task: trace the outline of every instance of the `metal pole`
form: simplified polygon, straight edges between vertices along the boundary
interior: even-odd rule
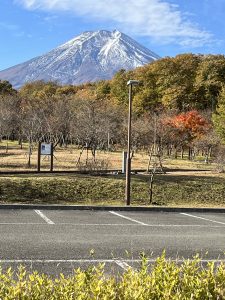
[[[39,142],[38,145],[38,158],[37,167],[37,171],[40,172],[41,158],[41,142]]]
[[[131,157],[130,153],[131,143],[131,126],[132,108],[132,84],[130,84],[129,87],[129,106],[128,125],[128,144],[127,151],[126,170],[126,185],[125,196],[125,200],[127,205],[130,205],[130,186],[131,168]]]
[[[154,152],[153,153],[155,157],[156,154],[156,143],[157,129],[157,116],[155,111],[154,114]]]
[[[54,158],[53,149],[53,143],[51,143],[51,156],[50,154],[51,158],[50,167],[50,172],[53,172],[53,156]]]

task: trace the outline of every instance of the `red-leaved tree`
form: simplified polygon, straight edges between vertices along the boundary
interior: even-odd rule
[[[209,129],[211,127],[208,121],[196,110],[191,110],[193,111],[185,112],[181,113],[172,117],[169,117],[163,120],[163,124],[167,134],[167,138],[174,147],[176,149],[179,147],[183,148],[185,146],[191,147],[191,143],[196,139],[201,138]]]

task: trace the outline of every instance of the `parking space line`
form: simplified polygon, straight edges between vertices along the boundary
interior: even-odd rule
[[[206,218],[202,218],[204,217],[196,216],[191,214],[183,213],[179,213],[182,215],[188,216],[194,218],[200,219],[211,222],[219,224],[225,225],[225,223],[223,222],[221,222],[213,220]]]
[[[44,219],[46,223],[50,225],[54,225],[55,223],[52,221],[45,215],[39,210],[33,210],[43,219]]]
[[[124,261],[118,260],[113,261],[119,266],[125,270],[127,271],[127,270],[131,268],[132,267],[128,265],[130,264],[128,264]]]
[[[96,223],[86,223],[88,224],[82,223],[59,223],[55,224],[54,222],[52,223],[56,226],[65,226],[84,227],[106,227],[104,226],[113,227],[133,227],[137,226],[141,227],[139,223],[133,224],[110,224],[104,223],[100,224]],[[146,227],[161,228],[171,228],[176,227],[203,228],[224,228],[224,225],[213,225],[193,224],[146,224],[142,224]],[[24,225],[31,226],[36,225],[41,226],[39,225],[46,226],[50,224],[48,223],[21,223],[11,223],[7,222],[9,223],[0,223],[0,226],[11,226]]]
[[[47,224],[39,223],[0,223],[0,227],[2,225],[45,225]]]
[[[1,259],[0,261],[0,265],[2,263],[115,263],[120,261],[113,259]],[[128,262],[140,262],[140,259],[134,259],[132,260],[128,260]]]
[[[225,226],[219,225],[211,225],[193,224],[146,224],[144,223],[140,225],[143,225],[147,227],[186,227],[190,227],[207,228],[222,228]],[[139,222],[138,224],[110,224],[104,223],[100,224],[96,223],[87,223],[89,224],[81,223],[58,223],[54,225],[61,226],[59,225],[72,226],[87,226],[85,227],[92,226],[100,227],[103,226],[103,227],[108,226],[129,227],[140,226]]]
[[[137,223],[141,225],[147,226],[149,224],[144,223],[129,217],[127,217],[121,214],[117,213],[113,211],[109,211],[109,213],[113,214],[120,217],[136,223]]]
[[[120,260],[112,259],[0,259],[0,264],[7,263],[99,263],[115,263],[124,269],[130,268],[134,269],[128,264],[131,263],[140,263],[143,261],[140,259],[124,259]],[[196,261],[196,259],[192,258],[184,258],[180,259],[168,258],[167,261],[181,263],[187,260],[191,261],[189,262]],[[199,259],[199,262],[204,263],[212,262],[223,263],[225,262],[225,259]],[[147,259],[148,264],[149,263],[155,263],[157,260],[157,258],[153,259]]]
[[[64,225],[79,226],[101,226],[99,227],[104,226],[102,227],[109,226],[139,226],[139,224],[120,224],[116,223],[118,224],[114,223],[115,224],[111,223],[110,224],[108,223],[58,223],[55,225]]]

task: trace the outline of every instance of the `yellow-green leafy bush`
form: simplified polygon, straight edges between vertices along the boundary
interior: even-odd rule
[[[218,300],[225,299],[225,265],[222,263],[217,266],[212,262],[203,268],[200,261],[197,257],[193,260],[186,260],[180,264],[166,259],[164,254],[152,265],[148,265],[146,258],[143,258],[140,270],[129,269],[120,276],[109,276],[104,275],[104,264],[97,267],[91,267],[84,271],[80,269],[75,270],[73,275],[66,277],[62,274],[57,278],[54,279],[44,274],[39,274],[36,271],[31,274],[27,273],[24,267],[20,267],[15,274],[10,268],[7,272],[0,271],[0,299],[8,300],[15,299],[21,300],[25,299],[30,300],[35,299],[39,300],[44,299],[48,300],[57,299],[62,300],[73,299],[80,300],[87,299],[99,300],[97,299],[112,300],[131,300],[135,299],[139,300],[162,299],[168,300],[173,299],[187,300],[194,299],[213,299]]]

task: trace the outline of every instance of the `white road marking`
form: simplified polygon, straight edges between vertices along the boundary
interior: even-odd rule
[[[117,261],[114,259],[66,259],[68,260],[64,259],[14,259],[16,260],[10,259],[2,259],[1,258],[0,263],[114,263]],[[128,262],[138,262],[141,260],[128,260]]]
[[[127,270],[132,267],[128,266],[130,265],[128,264],[124,261],[118,260],[113,261],[119,266],[125,270],[127,271]]]
[[[121,260],[111,259],[0,259],[0,264],[7,263],[115,263],[119,265],[119,264],[123,263],[123,268],[125,268],[125,266],[129,268],[130,266],[127,264],[132,263],[139,263],[143,260],[139,259],[125,259]],[[200,259],[200,262],[206,263],[209,262],[216,262],[220,263],[225,262],[225,259]],[[181,263],[187,260],[191,261],[195,261],[195,259],[186,258],[180,259],[174,259],[168,258],[167,261]],[[157,258],[153,259],[147,259],[148,264],[149,263],[155,263]]]
[[[41,218],[45,220],[46,223],[50,225],[54,225],[55,223],[52,221],[39,210],[34,210]]]
[[[80,226],[125,226],[123,225],[128,226],[140,226],[137,224],[120,224],[116,223],[118,224],[100,223],[101,224],[95,223],[86,223],[88,224],[82,223],[57,223],[57,225],[65,225]]]
[[[147,226],[148,224],[141,222],[132,218],[127,217],[121,214],[117,213],[113,211],[109,211],[109,213],[113,214],[120,217],[128,220],[139,224],[142,225]]]
[[[114,227],[129,227],[140,226],[140,224],[100,224],[92,223],[94,224],[88,223],[90,224],[80,223],[58,223],[56,224],[54,223],[55,226],[64,226],[91,227],[95,226],[96,227],[109,226]],[[188,227],[207,228],[224,228],[224,225],[211,225],[191,224],[180,224],[182,225],[174,224],[145,224],[146,227],[156,227],[154,228],[161,227]],[[50,224],[46,223],[0,223],[0,226],[4,226],[9,225],[13,226],[18,225],[38,225],[46,226]]]
[[[225,225],[225,223],[223,222],[221,222],[213,220],[206,218],[201,217],[190,214],[184,213],[180,213],[180,214],[194,218],[200,219],[211,222],[219,224]]]
[[[39,223],[0,223],[0,225],[45,225],[47,224]]]
[[[143,223],[142,225],[146,226],[147,227],[185,227],[190,227],[207,228],[222,228],[225,226],[219,225],[211,225],[193,224],[180,224],[182,225],[174,224],[147,224]],[[122,226],[120,227],[126,226],[130,227],[131,226],[140,226],[139,222],[138,224],[96,224],[92,223],[94,224],[74,223],[57,223],[56,225],[66,225],[77,226],[101,226]]]

